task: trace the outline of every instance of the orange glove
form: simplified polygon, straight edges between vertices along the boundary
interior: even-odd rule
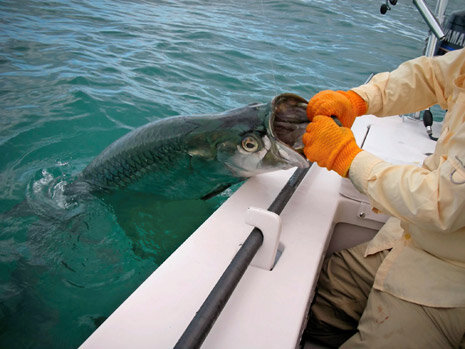
[[[317,162],[320,167],[325,167],[329,170],[333,170],[342,176],[346,177],[352,162],[356,155],[362,151],[357,145],[352,131],[348,128],[344,127],[340,127],[330,118],[324,115],[317,115],[307,127],[306,132],[303,137],[304,148],[304,152],[309,161]]]
[[[368,107],[366,102],[356,93],[352,91],[338,91],[324,90],[312,97],[307,106],[307,116],[311,122],[316,115],[336,116],[339,119],[343,126],[350,128],[354,122],[355,118],[366,113]]]

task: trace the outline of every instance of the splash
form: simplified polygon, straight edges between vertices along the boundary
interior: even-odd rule
[[[57,167],[46,169],[42,169],[38,171],[28,184],[26,194],[26,201],[33,213],[42,216],[62,216],[69,210],[78,206],[77,201],[71,196],[65,195],[65,189],[68,184],[66,177],[62,172],[60,168],[66,164],[59,163]]]

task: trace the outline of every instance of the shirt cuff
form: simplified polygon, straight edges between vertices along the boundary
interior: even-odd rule
[[[377,164],[384,161],[372,154],[366,151],[362,151],[358,153],[352,162],[349,171],[349,177],[352,182],[357,189],[364,194],[367,194],[368,181],[369,181],[373,167]]]
[[[389,72],[383,72],[375,75],[369,83],[350,89],[364,99],[368,106],[366,114],[371,114],[375,115],[383,109],[383,101],[382,97],[381,86],[385,85],[389,78]]]

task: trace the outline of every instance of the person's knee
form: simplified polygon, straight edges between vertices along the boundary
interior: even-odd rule
[[[390,348],[394,347],[409,348],[421,348],[425,347],[438,348],[460,348],[460,342],[463,338],[465,329],[465,308],[440,308],[428,307],[406,301],[384,292],[377,290],[372,290],[368,299],[367,306],[360,319],[356,333],[342,345],[342,348]]]

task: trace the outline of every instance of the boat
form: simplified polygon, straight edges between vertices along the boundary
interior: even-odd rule
[[[386,221],[387,216],[373,211],[368,198],[358,192],[349,180],[314,164],[306,172],[293,169],[259,175],[249,179],[217,210],[151,275],[114,312],[80,347],[84,349],[103,348],[238,348],[316,348],[315,344],[301,341],[323,260],[332,253],[371,239]],[[394,116],[381,118],[369,115],[357,118],[352,128],[357,142],[362,148],[392,163],[420,165],[424,158],[435,150],[435,140],[428,137],[420,118],[413,116]],[[242,254],[256,228],[261,232],[262,239],[245,265],[238,261],[238,253]],[[276,213],[276,198],[285,197],[280,205],[280,215]],[[440,123],[434,123],[431,134],[439,134]],[[225,291],[224,284],[233,284],[233,288]],[[414,0],[421,9],[424,1]],[[237,274],[229,277],[228,270]]]
[[[248,268],[203,343],[202,348],[293,348],[299,344],[323,259],[332,252],[369,240],[383,224],[387,217],[373,212],[368,199],[357,191],[349,180],[315,165],[309,170],[275,224],[281,227],[274,259],[270,269],[255,259]],[[245,219],[250,207],[264,209],[269,206],[293,174],[292,169],[260,175],[249,179],[182,244],[81,346],[81,348],[173,348],[253,228]],[[434,151],[435,142],[427,137],[422,124],[416,120],[398,116],[383,118],[364,116],[356,120],[353,129],[358,145],[364,140],[363,149],[394,163],[421,163],[425,156]]]

